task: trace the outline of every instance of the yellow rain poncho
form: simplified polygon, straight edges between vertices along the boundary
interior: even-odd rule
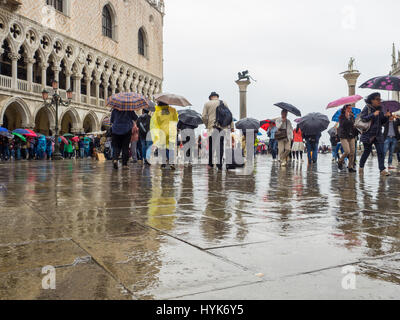
[[[177,137],[177,129],[178,115],[177,110],[169,106],[156,106],[155,111],[151,118],[150,127],[151,132],[153,141],[153,144],[159,148],[169,148],[170,144],[175,144]]]

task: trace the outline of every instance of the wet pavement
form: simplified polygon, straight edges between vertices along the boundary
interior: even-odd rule
[[[375,158],[368,162],[364,175],[339,173],[328,155],[322,155],[317,167],[307,168],[306,164],[295,163],[282,170],[266,156],[259,156],[254,169],[219,173],[200,165],[191,168],[180,166],[174,171],[140,167],[132,164],[130,170],[113,171],[111,163],[69,160],[53,163],[43,161],[0,164],[0,299],[303,299],[400,299],[400,171],[387,178],[380,178]],[[56,289],[43,289],[43,266],[55,267]]]

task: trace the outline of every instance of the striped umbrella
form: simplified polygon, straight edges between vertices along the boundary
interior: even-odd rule
[[[149,107],[149,100],[141,94],[130,92],[122,92],[124,93],[113,94],[107,101],[107,106],[120,111],[134,111],[145,108]]]
[[[102,125],[102,127],[109,128],[111,127],[111,121],[109,117],[107,117],[103,120]]]

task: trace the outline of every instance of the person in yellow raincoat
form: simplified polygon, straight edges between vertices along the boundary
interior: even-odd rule
[[[152,117],[151,116],[150,128],[154,145],[157,147],[162,157],[162,163],[161,167],[165,168],[167,163],[170,164],[170,169],[175,169],[174,165],[169,163],[170,157],[170,151],[174,152],[176,143],[177,135],[177,129],[178,115],[177,110],[164,103],[159,101],[157,106],[155,107],[155,111]]]

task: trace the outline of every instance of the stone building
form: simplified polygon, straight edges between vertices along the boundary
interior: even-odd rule
[[[10,130],[17,128],[29,128],[44,134],[54,133],[55,123],[55,110],[44,105],[41,94],[44,89],[52,93],[51,84],[53,80],[58,80],[60,89],[59,94],[66,99],[66,90],[70,89],[74,92],[70,107],[59,107],[60,133],[76,133],[100,131],[104,119],[108,116],[110,111],[105,102],[111,94],[125,91],[139,92],[151,98],[155,94],[161,91],[163,76],[163,30],[164,0],[0,0],[0,126],[6,127]]]

